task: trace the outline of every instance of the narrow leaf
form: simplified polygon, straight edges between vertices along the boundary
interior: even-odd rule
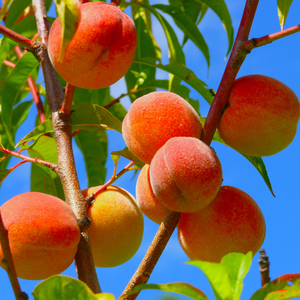
[[[205,5],[214,11],[220,19],[227,33],[228,41],[228,50],[226,56],[228,56],[230,52],[233,45],[234,37],[234,31],[233,29],[231,17],[226,4],[224,0],[213,0],[215,1],[207,0],[195,0]]]
[[[60,50],[60,54],[58,60],[61,61],[64,53],[75,33],[80,21],[80,1],[78,0],[55,0],[55,4],[56,2],[58,16],[61,23],[62,29],[62,35],[61,37],[62,41],[62,45]]]
[[[12,144],[14,143],[12,133],[12,118],[13,106],[14,106],[19,94],[22,90],[27,79],[39,65],[39,63],[34,56],[30,53],[25,53],[19,60],[15,67],[11,73],[8,77],[6,81],[3,89],[2,100],[2,116],[3,124]]]
[[[10,4],[11,4],[13,0],[6,0],[3,5],[1,9],[0,17],[0,21],[3,19],[7,12]]]
[[[111,152],[111,156],[114,161],[117,162],[120,156],[122,156],[130,160],[135,162],[136,165],[141,169],[144,165],[145,163],[138,159],[135,155],[131,153],[127,147],[122,150],[118,151],[115,151]]]
[[[228,271],[226,269],[222,264],[208,262],[195,260],[193,260],[186,263],[196,266],[202,270],[208,279],[210,283],[214,293],[215,297],[219,300],[232,299],[232,287],[231,282]]]
[[[287,17],[287,16],[289,12],[290,7],[293,1],[294,0],[277,0],[277,4],[278,14],[281,30],[285,29],[284,28]]]
[[[26,119],[28,115],[30,108],[33,102],[32,100],[30,101],[26,101],[21,103],[15,108],[14,108],[12,116],[12,129],[13,135],[14,137],[15,133],[17,130]]]
[[[213,99],[213,98],[206,84],[202,81],[195,75],[193,71],[182,65],[177,62],[176,62],[170,64],[164,65],[160,63],[155,63],[155,60],[154,60],[150,58],[145,58],[140,60],[136,60],[132,63],[140,63],[152,66],[170,73],[176,76],[188,84],[192,87],[210,104],[212,103]]]
[[[37,285],[32,294],[33,294],[35,300],[46,300],[50,299],[63,300],[67,299],[94,300],[115,300],[115,297],[111,294],[104,293],[102,294],[94,294],[87,285],[83,282],[70,277],[60,275],[56,275],[48,278]]]
[[[189,297],[196,300],[203,300],[208,299],[207,297],[202,291],[195,287],[191,285],[192,284],[177,282],[179,283],[159,284],[142,284],[135,287],[132,292],[128,293],[128,295],[133,294],[142,290],[152,289],[170,292],[181,294]]]
[[[26,8],[32,4],[32,1],[30,0],[14,0],[11,5],[6,18],[5,23],[8,28],[12,27],[18,19],[24,12]]]
[[[300,274],[287,274],[282,276],[281,276],[274,280],[266,284],[260,289],[253,294],[250,300],[255,300],[268,299],[266,300],[288,299],[300,296]],[[290,282],[295,284],[291,285],[289,284]]]

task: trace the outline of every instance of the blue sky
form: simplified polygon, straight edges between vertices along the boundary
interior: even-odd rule
[[[276,198],[273,197],[259,174],[245,158],[230,148],[215,142],[212,145],[220,159],[223,170],[224,185],[229,185],[237,187],[248,193],[259,205],[265,217],[267,228],[266,238],[263,247],[269,256],[271,264],[270,275],[272,279],[284,274],[300,272],[299,243],[299,224],[300,198],[299,194],[300,178],[300,160],[299,156],[300,142],[300,133],[298,132],[292,144],[280,153],[264,159]],[[254,50],[247,57],[237,77],[250,74],[261,74],[273,77],[287,84],[300,97],[300,86],[299,82],[300,68],[299,50],[300,46],[300,33],[299,33]],[[220,21],[213,12],[209,11],[199,27],[207,42],[210,49],[211,61],[211,66],[207,77],[207,66],[202,54],[190,41],[185,45],[184,50],[186,54],[187,67],[193,70],[200,79],[206,82],[208,86],[216,90],[221,79],[226,63],[224,59],[228,46],[226,34]],[[185,264],[188,258],[181,248],[177,239],[177,231],[172,237],[148,282],[153,283],[164,283],[182,281],[188,282],[203,290],[210,299],[214,299],[212,291],[207,280],[199,269],[193,266]],[[97,268],[99,279],[103,292],[108,292],[119,296],[127,284],[144,255],[158,228],[156,224],[145,217],[145,228],[143,242],[136,255],[128,262],[118,267],[107,269]],[[276,1],[260,0],[249,38],[259,37],[279,31],[280,29],[277,13]],[[25,164],[20,167],[5,180],[1,188],[0,205],[13,196],[30,190],[30,164]],[[244,281],[245,286],[241,299],[248,299],[260,286],[260,276],[258,268],[258,255],[255,255],[250,271]],[[245,1],[232,0],[226,2],[232,18],[234,29],[236,33],[243,10]],[[163,51],[163,62],[168,62],[167,44],[162,30],[157,21],[153,18],[154,34]],[[14,299],[8,278],[4,270],[0,269],[1,295],[4,299]],[[109,152],[122,149],[126,146],[120,133],[109,131]],[[133,179],[133,173],[127,173],[115,183],[135,195],[135,187],[136,177]],[[298,0],[293,2],[286,24],[286,28],[299,24],[299,18],[300,4]],[[79,150],[75,148],[76,163],[82,189],[87,187],[83,160]],[[34,127],[34,108],[31,112],[32,117],[18,132],[17,139],[21,138]],[[203,116],[207,116],[208,106],[198,93],[192,90],[190,96],[200,101],[200,111]],[[22,289],[30,295],[35,286],[39,282],[34,281],[20,280]],[[139,296],[140,300],[158,299],[162,292],[143,291]],[[112,94],[116,97],[125,91],[124,80],[120,81],[112,86]],[[112,174],[113,162],[108,158],[107,180]],[[63,274],[76,277],[74,264]],[[119,171],[129,162],[124,159],[120,162]],[[166,73],[158,72],[160,80],[166,78]],[[124,99],[123,103],[127,109],[129,105],[128,99]],[[151,4],[167,2],[166,1],[150,1]],[[10,166],[20,161],[13,159]],[[190,299],[179,295],[178,299]],[[178,38],[183,38],[179,33]]]

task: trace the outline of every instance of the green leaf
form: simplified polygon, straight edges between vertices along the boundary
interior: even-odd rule
[[[257,157],[241,154],[243,153],[239,153],[242,155],[247,159],[249,160],[251,164],[255,167],[262,177],[269,189],[273,196],[275,196],[273,191],[272,187],[267,171],[266,167],[262,158],[261,157]],[[216,131],[213,138],[214,141],[224,144],[224,145],[229,147],[221,138],[218,132],[219,131]],[[200,117],[202,124],[204,125],[206,118],[204,117]]]
[[[222,264],[208,262],[195,260],[193,260],[186,263],[196,266],[202,270],[208,279],[210,283],[213,290],[215,296],[217,300],[226,300],[233,299],[233,294],[230,276],[229,277],[229,273],[226,269]]]
[[[193,71],[182,65],[177,62],[172,63],[170,64],[164,65],[160,63],[155,63],[155,60],[154,60],[150,58],[146,58],[136,61],[136,60],[132,63],[140,63],[152,66],[170,73],[176,76],[188,84],[192,87],[210,104],[212,103],[213,99],[213,97],[207,87],[207,85],[196,76]]]
[[[284,28],[287,17],[287,16],[289,12],[290,7],[293,1],[294,0],[277,0],[277,4],[278,14],[281,30],[285,29]]]
[[[30,101],[26,101],[21,103],[15,108],[14,108],[12,116],[12,130],[13,136],[14,136],[17,130],[26,119],[28,115],[30,108],[33,102],[32,100]]]
[[[115,297],[111,294],[104,293],[102,294],[94,294],[86,284],[81,281],[75,279],[70,277],[59,275],[50,277],[42,282],[37,285],[32,294],[33,294],[35,300],[50,300],[48,299],[62,300],[115,300]]]
[[[210,66],[210,59],[209,50],[207,45],[202,35],[197,27],[193,21],[183,12],[178,8],[174,6],[160,4],[154,5],[152,6],[154,7],[161,10],[165,13],[169,14],[184,33],[199,49],[204,55],[205,58],[207,63],[208,67]],[[185,63],[178,61],[183,64]]]
[[[39,65],[39,63],[34,56],[30,53],[25,53],[19,60],[15,67],[11,73],[8,77],[4,85],[2,97],[2,116],[3,124],[10,140],[13,146],[14,143],[12,133],[12,117],[13,107],[28,78]]]
[[[0,185],[7,176],[10,172],[10,170],[6,169],[0,169]]]
[[[14,0],[11,5],[8,12],[5,22],[5,23],[8,28],[12,27],[18,19],[23,13],[26,8],[32,4],[32,1],[30,0]]]
[[[0,17],[0,21],[3,19],[6,14],[6,13],[8,10],[9,6],[13,0],[6,0],[1,9]]]
[[[192,285],[191,284],[178,282],[179,283],[159,284],[142,284],[135,287],[132,292],[128,293],[128,295],[130,295],[138,292],[142,290],[152,289],[170,292],[181,294],[189,297],[196,300],[203,300],[208,299],[206,295],[200,290]]]
[[[57,8],[57,12],[62,28],[62,35],[61,37],[62,41],[62,45],[60,50],[60,54],[58,60],[61,61],[64,53],[69,44],[73,37],[79,24],[81,15],[80,12],[80,1],[78,0],[55,0],[55,1]]]
[[[226,269],[228,271],[231,282],[233,295],[233,300],[239,300],[240,298],[243,287],[243,280],[250,268],[252,260],[252,252],[250,251],[245,255],[241,253],[231,253],[223,257],[221,263]]]
[[[300,297],[300,273],[296,274],[288,274],[281,276],[274,280],[266,284],[260,289],[253,294],[250,300],[259,300],[263,299],[268,300],[277,300],[281,299],[281,300],[293,298]],[[288,284],[293,282],[293,285]]]
[[[224,0],[213,0],[215,1],[207,0],[195,0],[205,5],[214,11],[220,19],[227,33],[228,41],[228,50],[226,56],[228,56],[230,52],[233,45],[234,37],[234,31],[233,29],[231,17],[226,4]]]
[[[138,159],[135,155],[131,153],[127,147],[122,150],[118,151],[113,151],[111,152],[111,156],[114,162],[116,162],[118,161],[120,156],[122,156],[128,159],[129,160],[134,161],[137,166],[141,169],[145,164],[145,163]]]
[[[97,131],[90,131],[80,132],[75,136],[75,140],[77,144],[83,155],[85,163],[88,181],[88,187],[95,186],[104,184],[106,176],[106,170],[105,165],[107,157],[108,142],[106,132],[105,130],[99,130]]]

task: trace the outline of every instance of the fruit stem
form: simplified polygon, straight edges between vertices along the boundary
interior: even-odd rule
[[[273,42],[274,41],[290,35],[296,33],[300,31],[300,25],[298,25],[281,31],[279,32],[268,35],[258,38],[254,38],[250,40],[248,40],[243,43],[243,47],[249,52],[254,48],[266,45]]]
[[[64,100],[62,105],[61,112],[67,115],[70,114],[71,114],[71,109],[73,98],[73,97],[76,87],[68,83],[66,84]]]
[[[0,211],[0,240],[3,254],[4,258],[2,260],[2,264],[3,264],[8,275],[16,298],[18,300],[27,300],[29,299],[27,294],[23,292],[22,292],[17,276],[10,249],[9,242],[8,232],[5,228],[4,226],[2,217]]]
[[[212,139],[220,120],[222,114],[226,105],[227,100],[232,85],[240,68],[246,57],[249,52],[248,50],[244,48],[243,43],[248,40],[249,33],[251,28],[256,10],[259,0],[247,0],[236,38],[231,53],[218,89],[209,111],[207,117],[202,133],[201,140],[210,146]]]
[[[258,260],[259,264],[259,270],[260,270],[262,286],[263,286],[267,283],[270,282],[269,271],[270,261],[269,263],[269,258],[264,249],[262,249],[258,252],[260,253],[260,259]]]

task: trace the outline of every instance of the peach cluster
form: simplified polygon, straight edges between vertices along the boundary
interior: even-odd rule
[[[62,272],[69,267],[74,259],[77,248],[80,238],[80,231],[77,220],[71,208],[65,202],[60,199],[50,195],[37,192],[29,192],[15,196],[3,204],[0,208],[1,214],[5,228],[8,232],[9,243],[16,271],[18,277],[31,280],[40,280]],[[0,266],[2,267],[3,252],[0,245]]]
[[[101,2],[89,2],[80,5],[81,18],[77,30],[60,60],[60,55],[62,44],[62,26],[60,20],[57,18],[51,27],[48,44],[48,48],[49,56],[53,65],[56,70],[64,80],[75,86],[91,89],[97,89],[107,87],[113,84],[126,74],[132,62],[135,54],[136,46],[136,31],[134,23],[131,18],[114,5]]]
[[[154,92],[135,100],[123,122],[123,133],[124,139],[130,151],[147,164],[142,169],[137,179],[136,190],[137,202],[144,215],[160,225],[169,210],[182,212],[178,226],[178,238],[183,249],[191,259],[199,259],[219,263],[223,256],[231,252],[237,252],[246,253],[251,250],[253,255],[258,251],[264,240],[266,229],[264,217],[258,206],[250,196],[237,188],[225,186],[221,187],[222,181],[222,168],[215,151],[200,140],[202,125],[196,112],[184,99],[170,92]]]

